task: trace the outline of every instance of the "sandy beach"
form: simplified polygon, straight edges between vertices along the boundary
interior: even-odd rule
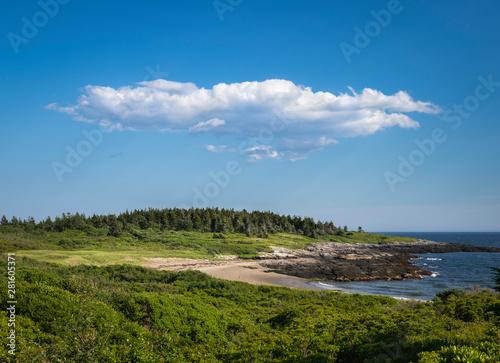
[[[191,269],[192,270],[198,270],[207,274],[213,277],[227,280],[244,282],[257,285],[265,285],[286,287],[299,289],[318,290],[322,290],[311,284],[308,279],[286,275],[274,272],[268,272],[269,269],[259,264],[259,262],[253,261],[241,260],[234,258],[223,261],[215,261],[199,259],[167,258],[143,258],[149,262],[141,266],[160,270],[179,271]]]
[[[261,285],[281,286],[302,289],[320,290],[321,288],[310,280],[315,279],[343,282],[357,281],[419,279],[432,273],[422,269],[410,261],[416,254],[460,252],[500,252],[498,248],[437,242],[422,240],[417,240],[412,242],[395,242],[379,244],[375,243],[352,244],[329,242],[325,242],[312,244],[302,250],[291,250],[284,248],[272,246],[273,251],[268,253],[260,253],[256,260],[241,259],[234,255],[220,255],[213,259],[157,258],[141,257],[146,261],[142,266],[154,269],[175,271],[190,270],[198,270],[214,277],[229,280]]]

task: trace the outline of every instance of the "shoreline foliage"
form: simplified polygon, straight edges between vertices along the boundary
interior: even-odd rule
[[[328,291],[309,291],[267,286],[259,286],[216,279],[197,271],[169,272],[128,265],[99,266],[58,266],[20,257],[17,262],[17,307],[16,316],[17,352],[15,361],[3,350],[0,360],[8,362],[347,362],[491,362],[500,360],[500,293],[484,289],[465,291],[449,291],[441,293],[431,302],[401,301],[387,297],[340,293]],[[0,320],[3,328],[7,324],[6,296],[0,296]],[[6,259],[4,254],[0,263],[2,271],[6,270]],[[4,273],[0,279],[1,286],[6,286],[7,279]],[[3,333],[0,339],[5,347],[7,337]]]

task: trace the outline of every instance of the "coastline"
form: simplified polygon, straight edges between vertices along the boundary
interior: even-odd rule
[[[418,266],[411,261],[416,254],[462,252],[500,252],[500,248],[481,247],[470,245],[422,240],[417,240],[413,242],[395,242],[379,244],[371,243],[350,244],[329,242],[314,243],[302,250],[290,250],[278,247],[273,247],[273,253],[262,253],[253,260],[241,259],[236,256],[217,256],[216,260],[202,259],[166,258],[143,258],[149,262],[142,265],[149,268],[174,271],[190,270],[197,270],[205,273],[213,277],[259,285],[277,286],[310,290],[338,290],[325,284],[321,285],[317,280],[344,282],[383,280],[387,281],[419,279],[432,274]]]
[[[294,251],[282,249],[277,249],[272,253],[259,256],[263,266],[267,267],[272,271],[309,279],[318,279],[328,281],[346,282],[383,280],[387,281],[415,279],[419,280],[424,276],[431,276],[432,272],[424,269],[411,261],[418,254],[464,252],[487,252],[500,253],[500,248],[423,240],[418,240],[411,242],[365,243],[354,244],[331,242],[320,242],[311,244],[303,250]]]
[[[255,285],[283,287],[302,290],[327,291],[334,291],[348,294],[353,292],[344,291],[336,288],[321,281],[315,281],[307,279],[274,272],[256,262],[243,262],[236,260],[218,266],[216,261],[211,262],[204,260],[176,259],[168,260],[170,259],[161,259],[162,265],[154,267],[150,264],[142,266],[161,270],[180,271],[190,269],[197,270],[206,274],[212,277],[232,281],[243,282]],[[391,297],[397,300],[425,302],[429,300],[392,296]],[[178,264],[184,262],[184,267]]]

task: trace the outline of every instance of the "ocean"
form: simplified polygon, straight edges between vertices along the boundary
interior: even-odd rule
[[[426,254],[418,255],[418,259],[410,260],[425,270],[433,272],[431,276],[425,276],[419,280],[387,281],[352,282],[315,282],[314,285],[325,289],[333,289],[347,292],[426,300],[431,300],[441,291],[454,288],[465,289],[476,286],[493,288],[495,286],[493,274],[489,267],[500,267],[500,253],[486,253],[478,252],[474,253],[459,252],[455,253]],[[400,236],[405,236],[439,242],[450,242],[500,248],[500,232],[388,232],[377,232],[382,234]]]

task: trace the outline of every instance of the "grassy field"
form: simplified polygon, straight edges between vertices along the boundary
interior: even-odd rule
[[[56,263],[64,265],[77,265],[81,264],[96,265],[126,264],[139,265],[145,262],[144,257],[171,257],[201,259],[205,258],[214,259],[221,255],[236,255],[242,258],[251,258],[257,256],[259,252],[271,252],[273,247],[282,247],[295,250],[303,249],[309,244],[319,242],[363,243],[389,243],[395,241],[413,241],[413,238],[386,236],[376,234],[351,232],[346,236],[326,236],[315,239],[295,234],[278,233],[270,235],[266,238],[249,237],[243,234],[230,234],[224,235],[209,233],[178,231],[138,230],[131,233],[124,233],[119,237],[89,235],[83,231],[73,230],[62,232],[46,232],[28,233],[24,231],[4,228],[0,230],[0,252],[16,252],[20,256],[28,257],[44,262]]]
[[[84,265],[101,266],[117,264],[122,264],[141,265],[147,262],[146,258],[158,257],[163,258],[175,257],[180,258],[201,259],[207,255],[197,253],[194,251],[162,250],[158,251],[138,249],[129,249],[108,251],[102,250],[94,250],[82,249],[84,250],[67,251],[41,250],[21,251],[17,253],[18,256],[31,258],[42,262],[55,263],[62,265]]]

